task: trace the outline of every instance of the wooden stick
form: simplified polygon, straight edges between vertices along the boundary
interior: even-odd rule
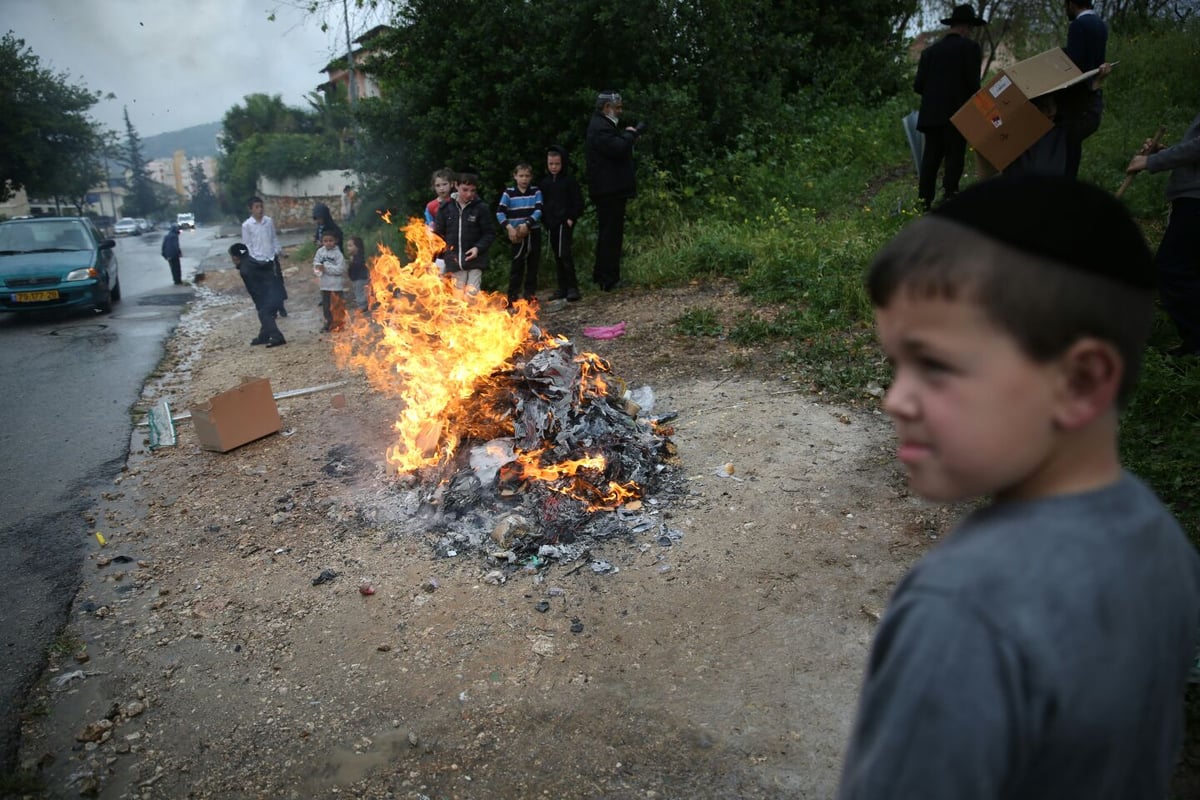
[[[1158,144],[1165,133],[1165,125],[1160,125],[1157,130],[1154,136],[1149,143],[1144,143],[1142,147],[1138,151],[1137,155],[1147,155],[1151,153]],[[1116,192],[1115,197],[1119,199],[1130,186],[1137,173],[1127,174],[1122,184]]]

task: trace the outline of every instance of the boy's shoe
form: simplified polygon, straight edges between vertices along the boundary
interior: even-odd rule
[[[567,299],[567,292],[560,290],[553,293],[549,298],[552,302],[554,300]]]
[[[276,339],[272,339],[266,342],[265,346],[268,348],[272,348],[286,344],[286,340],[282,338],[278,338]]]
[[[278,313],[280,317],[287,318],[288,314],[287,309],[281,306]]]
[[[321,332],[325,333],[330,331],[330,325],[327,324],[322,326],[321,331]]]
[[[266,344],[268,340],[264,338],[260,337],[256,337],[250,341],[250,345],[254,346]]]
[[[576,288],[572,288],[567,291],[565,295],[565,299],[569,302],[577,302],[581,300],[581,296],[580,291]]]

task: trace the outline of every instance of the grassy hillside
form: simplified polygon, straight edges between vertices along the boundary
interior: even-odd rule
[[[221,130],[221,122],[213,122],[143,138],[144,154],[147,160],[151,160],[171,157],[178,148],[184,150],[189,158],[197,158],[217,155],[217,136]]]

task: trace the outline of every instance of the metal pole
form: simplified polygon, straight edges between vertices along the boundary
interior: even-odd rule
[[[349,91],[348,95],[351,112],[353,112],[356,96],[356,86],[354,64],[354,59],[352,47],[348,14],[348,0],[342,0],[347,52],[347,64],[349,83]]]

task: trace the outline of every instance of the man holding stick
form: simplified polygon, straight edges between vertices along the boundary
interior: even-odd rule
[[[1169,221],[1155,258],[1158,287],[1163,306],[1174,323],[1182,339],[1181,344],[1167,353],[1173,356],[1200,355],[1200,114],[1192,122],[1181,141],[1172,147],[1163,147],[1152,140],[1147,141],[1143,154],[1135,155],[1125,170],[1131,176],[1144,170],[1154,173],[1171,169],[1165,195],[1171,204]]]

